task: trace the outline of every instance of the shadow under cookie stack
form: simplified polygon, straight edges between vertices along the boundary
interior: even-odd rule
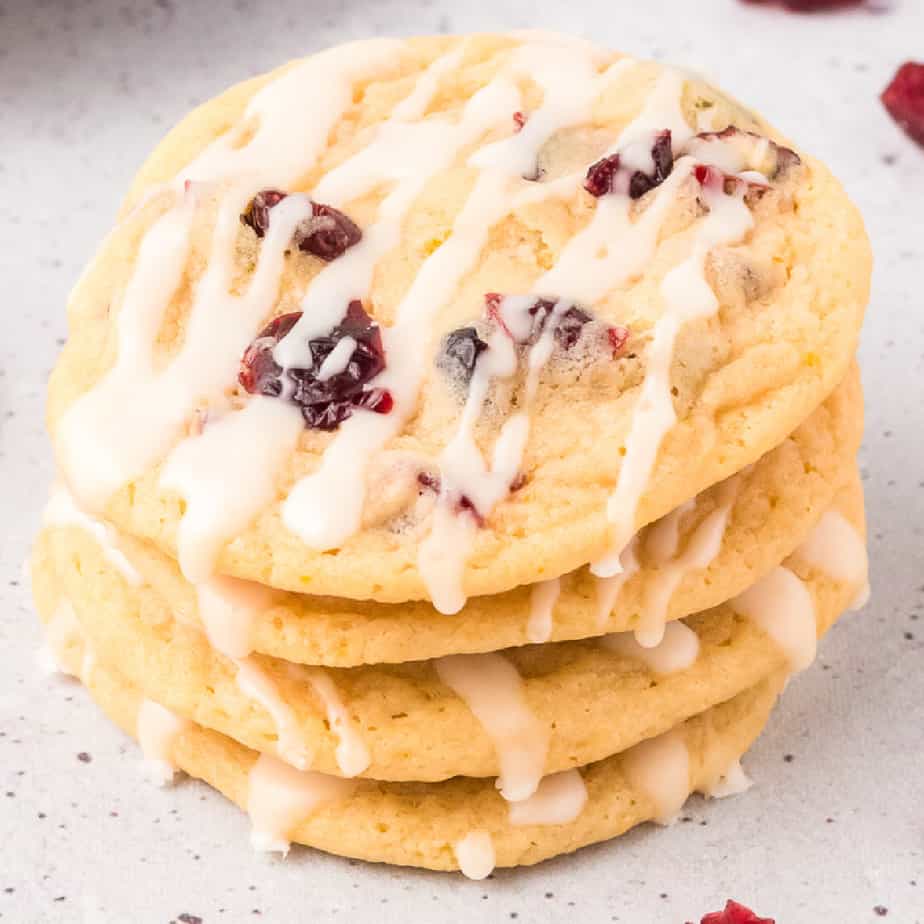
[[[691,792],[726,796],[749,787],[739,760],[763,728],[789,676],[811,665],[818,640],[867,588],[863,495],[854,458],[862,435],[862,395],[853,355],[868,293],[870,254],[859,216],[827,169],[717,90],[687,75],[547,33],[368,41],[332,49],[235,87],[188,115],[152,154],[69,304],[70,336],[50,382],[48,423],[60,472],[31,561],[34,593],[52,663],[80,680],[107,714],[138,742],[152,777],[166,783],[179,771],[206,781],[250,814],[254,847],[285,852],[293,842],[356,858],[487,876],[494,868],[531,864],[678,814]]]

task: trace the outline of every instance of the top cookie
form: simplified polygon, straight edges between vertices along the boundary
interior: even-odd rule
[[[49,422],[62,474],[83,505],[176,555],[187,578],[200,583],[216,570],[296,591],[393,602],[430,598],[444,613],[459,610],[468,594],[496,593],[593,563],[601,575],[618,570],[620,552],[637,529],[769,451],[810,414],[846,373],[868,295],[870,252],[859,216],[827,169],[787,143],[760,119],[697,79],[563,37],[528,34],[365,41],[335,48],[240,85],[195,111],[170,133],[141,170],[115,227],[75,289],[69,308],[71,335],[50,383]]]

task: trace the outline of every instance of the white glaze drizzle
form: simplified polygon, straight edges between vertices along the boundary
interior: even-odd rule
[[[741,190],[731,194],[704,186],[701,194],[710,211],[699,222],[690,256],[666,274],[659,287],[664,309],[654,328],[646,353],[646,372],[633,414],[616,488],[608,501],[607,514],[612,530],[611,551],[591,567],[598,576],[607,576],[618,570],[620,552],[635,530],[635,519],[639,501],[647,484],[663,439],[676,422],[670,375],[676,339],[685,324],[696,319],[712,316],[718,308],[718,299],[705,278],[705,262],[711,248],[741,240],[753,226],[753,216],[744,201]],[[686,178],[693,162],[685,157],[679,160],[665,186],[676,176]]]
[[[846,517],[836,509],[830,509],[824,513],[817,525],[796,552],[796,556],[805,563],[821,571],[834,580],[861,587],[866,583],[868,566],[866,545],[860,533]]]
[[[370,146],[322,179],[317,197],[333,204],[354,198],[390,178],[396,183],[379,208],[379,221],[364,232],[363,240],[317,276],[305,296],[302,318],[276,348],[275,357],[284,366],[297,363],[305,339],[326,333],[340,318],[350,299],[365,296],[377,259],[398,244],[403,219],[429,178],[452,164],[459,152],[496,126],[508,123],[519,104],[519,92],[509,80],[501,75],[470,98],[457,124],[436,117],[416,124],[390,119]],[[464,251],[480,249],[489,229],[479,225],[470,206],[457,216],[451,237],[426,260],[396,310],[394,325],[381,331],[389,366],[375,381],[390,391],[395,404],[387,416],[359,410],[339,426],[316,471],[297,482],[283,505],[284,524],[312,547],[326,549],[338,546],[359,527],[364,499],[364,472],[370,454],[398,432],[415,407],[419,388],[426,371],[429,342],[427,324],[450,297],[472,259]],[[502,195],[501,176],[480,176],[470,198],[496,202]]]
[[[266,670],[259,666],[253,658],[237,659],[237,683],[242,693],[262,706],[270,715],[275,725],[277,736],[276,749],[279,756],[283,761],[300,770],[307,770],[313,759],[314,754],[303,739],[295,712],[281,695],[275,682]]]
[[[814,601],[804,582],[788,569],[780,565],[750,588],[732,600],[731,605],[736,612],[752,621],[768,635],[785,652],[793,671],[801,671],[810,665],[815,657],[817,641],[816,615]]]
[[[536,790],[542,777],[549,744],[549,732],[530,709],[524,697],[521,678],[513,664],[499,653],[452,655],[436,659],[433,663],[441,681],[463,699],[494,744],[501,770],[497,785],[506,801],[515,802],[529,798]]]
[[[460,872],[468,878],[474,880],[482,880],[486,878],[493,872],[496,862],[496,856],[492,838],[489,832],[482,830],[474,830],[467,834],[452,846],[459,866]]]
[[[646,795],[654,803],[655,815],[653,820],[662,825],[673,824],[690,792],[689,754],[682,728],[675,728],[659,736],[641,742],[621,754],[619,759],[623,772],[632,788]]]
[[[167,459],[161,479],[162,486],[175,491],[188,501],[177,531],[178,560],[185,577],[192,583],[205,582],[212,573],[222,544],[249,524],[255,512],[269,505],[276,495],[275,479],[280,464],[295,448],[304,427],[301,415],[294,405],[269,397],[253,396],[242,411],[227,414],[206,426],[202,433],[181,442]]]
[[[139,587],[143,582],[141,575],[119,548],[117,532],[112,526],[94,518],[80,510],[74,499],[62,484],[57,483],[52,486],[49,499],[44,510],[43,522],[46,527],[59,527],[76,526],[90,533],[100,547],[108,561],[114,566],[130,585]]]
[[[644,550],[647,556],[658,566],[665,564],[676,556],[680,542],[680,531],[681,523],[685,515],[695,509],[698,499],[692,498],[646,528],[644,539]]]
[[[554,609],[561,592],[561,581],[559,577],[550,580],[539,582],[533,585],[530,592],[530,613],[527,626],[527,638],[532,643],[543,643],[549,640],[552,634]]]
[[[516,354],[510,339],[498,328],[493,332],[471,378],[465,406],[455,435],[440,455],[441,483],[439,506],[453,505],[463,495],[469,498],[483,517],[509,493],[509,486],[520,467],[530,431],[529,410],[542,370],[553,352],[556,320],[576,302],[590,306],[644,265],[656,245],[657,235],[677,188],[689,171],[689,164],[669,177],[641,217],[635,222],[630,221],[628,196],[608,195],[598,200],[591,222],[565,246],[556,264],[536,281],[532,290],[537,297],[551,297],[555,303],[538,340],[528,351],[524,408],[505,421],[495,445],[492,466],[487,466],[473,435],[492,380],[507,378],[517,370]],[[464,606],[463,574],[476,531],[468,529],[460,538],[446,516],[436,517],[427,539],[421,545],[417,563],[436,609],[452,615]],[[678,105],[683,82],[678,73],[668,72],[660,78],[641,114],[622,132],[612,149],[621,148],[653,129],[672,128],[678,144],[691,134]],[[503,299],[502,315],[516,324],[516,314],[526,315],[529,299],[520,295]],[[557,112],[555,94],[561,80],[548,78],[550,84],[544,86],[551,111]],[[601,86],[592,79],[587,81],[583,106],[591,104]],[[617,62],[612,71],[618,74],[624,69],[624,62]],[[576,118],[581,107],[576,105],[570,113]],[[542,66],[532,75],[541,80]]]
[[[269,606],[272,598],[272,592],[262,585],[225,576],[215,575],[195,585],[200,621],[210,644],[213,648],[231,659],[245,659],[252,651],[251,635],[253,623],[258,613]]]
[[[658,675],[666,675],[685,670],[695,662],[699,653],[699,639],[695,632],[680,621],[672,621],[666,625],[660,642],[654,647],[641,645],[633,632],[615,633],[601,637],[600,644],[606,648],[624,657],[640,661],[651,671]]]
[[[311,771],[299,770],[267,754],[261,754],[250,770],[248,778],[247,810],[252,824],[251,842],[255,850],[288,853],[291,837],[295,829],[318,809],[351,796],[356,788],[353,781]]]
[[[683,511],[695,505],[695,500],[688,505],[684,505],[664,520],[672,521],[669,529],[672,534],[667,540],[663,533],[654,532],[654,555],[657,567],[646,587],[642,615],[634,633],[639,645],[650,648],[659,645],[663,638],[670,602],[676,589],[690,572],[706,569],[720,552],[738,485],[736,478],[723,483],[718,490],[717,505],[699,524],[687,540],[684,551],[678,555],[679,533],[678,524]],[[644,545],[648,548],[653,536],[649,532]]]
[[[509,804],[508,813],[510,824],[515,826],[538,825],[563,825],[573,822],[582,812],[586,804],[588,796],[586,785],[578,769],[571,769],[543,777],[535,793],[525,800]]]
[[[305,196],[291,196],[273,210],[273,221],[260,249],[259,263],[243,296],[230,295],[233,245],[240,228],[239,213],[257,190],[269,187],[288,187],[311,166],[326,144],[329,132],[352,102],[352,82],[394,62],[402,43],[383,39],[345,45],[316,55],[289,70],[254,95],[237,127],[210,144],[171,184],[178,201],[144,235],[117,319],[118,353],[114,366],[96,386],[76,401],[59,424],[56,443],[68,481],[84,507],[98,510],[115,490],[141,474],[166,453],[181,432],[196,402],[219,403],[235,377],[239,357],[275,300],[283,256],[295,226],[311,209]],[[183,280],[189,252],[197,183],[212,183],[235,177],[235,182],[220,204],[208,267],[197,286],[182,347],[164,369],[156,369],[153,346],[167,306]],[[253,135],[241,146],[241,131],[253,126]]]
[[[172,782],[177,769],[174,753],[175,740],[192,724],[187,720],[180,717],[156,702],[145,698],[139,708],[136,723],[136,736],[143,753],[146,773],[153,782],[162,786]]]
[[[469,157],[468,165],[481,168],[468,199],[455,220],[451,235],[423,264],[396,312],[396,324],[382,333],[390,364],[376,382],[389,390],[396,404],[388,415],[357,414],[344,423],[326,451],[319,470],[298,483],[284,506],[285,523],[306,542],[318,548],[335,548],[359,527],[364,497],[363,475],[370,453],[398,431],[413,410],[429,363],[429,336],[420,334],[451,296],[484,247],[491,227],[515,207],[511,195],[525,169],[534,164],[540,146],[554,129],[586,118],[592,101],[607,75],[596,75],[584,54],[576,55],[573,48],[539,49],[528,46],[516,49],[508,66],[514,72],[533,73],[536,64],[547,97],[520,133],[481,147]],[[443,163],[436,151],[415,144],[400,163],[414,167],[402,182],[412,188],[450,161],[455,137],[472,141],[491,126],[508,124],[519,103],[519,93],[501,76],[470,100],[457,127],[439,127],[438,136],[446,150]],[[456,613],[464,602],[459,583],[461,552],[449,556],[446,548],[468,549],[474,530],[452,524],[447,516],[434,517],[435,540],[421,549],[421,568],[439,610]],[[462,437],[453,443],[470,463],[475,460],[467,441],[470,424],[482,407],[471,395],[463,416]],[[276,351],[277,361],[295,361],[285,344],[306,331],[308,311]],[[331,318],[319,319],[316,312],[311,314],[311,333],[322,333]],[[362,162],[363,178],[383,160],[379,153]],[[505,370],[512,374],[509,358],[512,348],[502,346]],[[413,159],[424,148],[428,156],[424,167]],[[522,455],[522,445],[508,447],[510,458]],[[448,447],[441,460],[449,469],[453,448]],[[400,126],[394,138],[406,139],[408,126]],[[341,260],[328,271],[344,273]],[[499,497],[510,483],[493,488]],[[511,432],[506,443],[513,443],[518,435]],[[485,475],[483,462],[476,471]],[[393,195],[403,190],[400,182]]]
[[[627,544],[620,555],[620,565],[618,570],[613,574],[607,577],[595,577],[595,584],[597,603],[597,624],[600,629],[605,628],[609,621],[624,584],[640,570],[640,563],[637,556],[637,536]]]
[[[753,780],[746,774],[739,759],[735,759],[729,766],[716,780],[701,789],[702,793],[709,798],[720,799],[744,793],[753,786]]]
[[[327,672],[319,668],[305,670],[314,690],[324,705],[328,723],[332,732],[338,737],[339,741],[336,751],[336,758],[339,767],[345,777],[354,777],[366,770],[370,764],[371,759],[367,746],[351,720],[350,715],[333,681]]]

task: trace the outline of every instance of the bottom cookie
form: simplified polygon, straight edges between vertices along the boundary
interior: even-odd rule
[[[285,851],[290,841],[353,858],[440,870],[460,870],[473,878],[484,878],[493,868],[529,865],[618,835],[645,821],[669,822],[694,790],[721,796],[742,789],[739,760],[763,728],[786,678],[776,673],[732,699],[686,721],[665,734],[595,764],[546,777],[533,797],[521,803],[506,803],[491,780],[458,777],[439,783],[382,783],[372,780],[349,780],[297,770],[268,755],[262,755],[221,734],[176,717],[154,702],[145,699],[117,672],[96,662],[83,640],[76,619],[67,618],[66,601],[40,600],[43,619],[55,628],[48,639],[60,669],[79,677],[112,720],[141,743],[147,759],[161,772],[175,768],[210,784],[251,815],[254,847]]]

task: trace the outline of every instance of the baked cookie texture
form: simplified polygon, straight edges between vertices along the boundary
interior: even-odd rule
[[[774,567],[798,545],[833,501],[838,489],[855,476],[855,457],[862,431],[862,398],[856,370],[790,437],[752,466],[697,496],[695,502],[640,535],[639,570],[627,578],[612,606],[600,598],[598,583],[587,568],[562,577],[554,604],[554,617],[542,624],[537,618],[536,589],[528,586],[495,596],[473,598],[450,620],[422,601],[390,605],[287,593],[274,594],[253,616],[249,640],[255,651],[296,662],[337,667],[406,661],[410,650],[416,660],[450,654],[483,652],[538,642],[588,637],[637,629],[638,625],[686,616],[729,600]],[[171,609],[185,622],[202,625],[194,586],[184,579],[175,561],[150,544],[122,535],[119,548]],[[697,567],[695,556],[683,557],[691,542],[703,547],[718,544],[714,525],[721,527],[721,542],[705,568]],[[664,558],[656,541],[676,525],[681,537],[679,552]],[[81,556],[80,569],[86,575],[94,566],[84,558],[90,550],[84,545],[71,553]],[[662,568],[670,563],[676,569],[673,577]]]
[[[327,774],[343,775],[337,759],[344,729],[330,726],[324,700],[312,687],[313,674],[281,659],[258,657],[259,668],[270,677],[292,719],[282,740],[275,716],[239,686],[237,661],[214,650],[201,630],[176,621],[162,599],[143,599],[95,547],[89,555],[55,554],[55,537],[42,541],[32,570],[39,580],[59,580],[98,659],[113,666],[142,693],[180,715],[232,737],[261,752],[299,752],[311,755],[308,766]],[[698,638],[698,654],[687,668],[664,676],[612,643],[612,636],[587,641],[527,646],[501,652],[522,678],[524,699],[549,747],[541,770],[546,774],[590,764],[666,731],[682,721],[732,697],[787,666],[786,652],[767,642],[766,634],[730,602],[687,618],[685,624]],[[362,774],[378,780],[441,780],[454,776],[495,777],[502,773],[494,740],[461,698],[441,681],[438,660],[324,671],[346,708],[352,732],[362,738],[370,759]],[[782,564],[804,582],[812,599],[818,637],[824,634],[856,595],[857,588],[826,576],[802,560],[797,552]],[[856,471],[834,506],[863,533],[862,495]]]
[[[704,111],[711,131],[733,126],[784,143],[775,132],[716,91],[665,70],[557,40],[478,37],[415,40],[365,56],[374,73],[357,76],[325,139],[312,138],[314,156],[285,174],[287,192],[329,189],[359,227],[383,229],[380,213],[387,192],[418,192],[377,260],[366,258],[367,239],[340,256],[370,278],[359,296],[370,319],[417,340],[415,357],[394,356],[395,375],[416,376],[410,407],[379,415],[358,411],[334,433],[302,427],[263,443],[241,473],[264,482],[235,529],[219,539],[217,570],[294,591],[393,602],[432,596],[418,568],[421,539],[434,528],[434,504],[417,504],[420,472],[450,476],[444,451],[459,430],[460,384],[438,368],[441,341],[450,333],[484,321],[486,293],[543,295],[585,306],[588,293],[562,291],[568,286],[604,289],[591,305],[596,325],[628,328],[628,340],[615,360],[558,349],[542,368],[528,414],[530,431],[510,475],[523,483],[493,504],[479,498],[482,525],[471,534],[462,582],[467,595],[495,593],[570,571],[609,552],[613,543],[773,449],[831,392],[847,371],[867,299],[869,252],[859,217],[825,167],[805,155],[777,173],[751,207],[721,190],[719,206],[741,206],[721,227],[702,219],[704,188],[695,178],[696,157],[729,158],[693,134]],[[252,82],[196,112],[156,151],[129,200],[132,204],[77,287],[70,303],[71,334],[49,387],[49,424],[62,473],[76,495],[127,531],[176,554],[182,522],[201,504],[220,506],[225,499],[184,496],[163,476],[179,443],[207,419],[199,440],[243,445],[249,436],[242,412],[255,404],[234,381],[242,352],[270,319],[299,309],[315,288],[336,323],[347,305],[330,306],[323,292],[341,264],[296,250],[272,267],[269,243],[236,218],[263,183],[243,194],[227,185],[276,139],[273,86],[321,68],[336,77],[357,54],[294,66],[267,85]],[[641,489],[624,492],[635,515],[615,525],[607,515],[607,501],[649,438],[630,438],[653,355],[671,321],[669,271],[702,262],[696,273],[714,299],[677,331],[669,358],[667,399],[675,416]],[[668,179],[612,216],[638,259],[599,254],[607,238],[595,233],[609,198],[596,199],[580,184],[583,174],[615,141],[654,123],[675,135],[677,160]],[[136,311],[150,339],[141,349],[144,375],[126,362],[114,376],[125,308],[145,301],[131,289],[154,226],[166,236],[177,284],[153,310],[146,301]],[[195,387],[146,424],[144,444],[126,448],[129,405],[177,388],[199,339],[211,345],[214,376],[191,372]],[[492,381],[470,437],[486,455],[522,400],[523,360],[511,374]],[[218,309],[198,311],[212,287],[252,324],[217,341],[191,326],[222,323]],[[572,122],[550,119],[558,84],[540,95],[541,68],[554,62],[567,92],[587,96]],[[392,112],[450,55],[420,119],[396,121]],[[440,170],[422,142],[473,122]],[[336,443],[345,457],[360,443],[363,466],[346,464],[307,483]],[[461,278],[453,292],[420,291],[444,265]],[[532,157],[536,181],[508,171]],[[79,403],[109,376],[110,393]],[[472,208],[473,183],[493,186]],[[116,457],[102,478],[95,453]],[[500,165],[476,173],[479,154]],[[232,497],[242,492],[236,479],[220,487]],[[345,286],[342,271],[331,284],[335,298]],[[339,501],[328,512],[316,509],[331,494]],[[715,243],[705,260],[697,256],[707,238]],[[392,174],[414,173],[413,189]],[[460,215],[468,203],[474,230]],[[528,120],[516,133],[515,112]],[[329,117],[333,100],[320,100]]]
[[[180,770],[204,779],[250,814],[256,848],[285,851],[292,841],[353,857],[486,876],[493,867],[530,864],[618,834],[648,819],[667,824],[693,790],[726,795],[748,787],[738,761],[763,726],[789,674],[809,667],[819,640],[868,587],[862,490],[854,458],[862,435],[863,399],[854,352],[869,289],[870,253],[861,218],[827,168],[730,97],[693,76],[550,33],[526,33],[364,41],[330,49],[234,87],[187,115],[143,164],[108,235],[68,301],[69,337],[48,386],[48,424],[59,472],[33,554],[33,590],[52,662],[81,680],[106,713],[139,742],[150,773],[164,781]]]

